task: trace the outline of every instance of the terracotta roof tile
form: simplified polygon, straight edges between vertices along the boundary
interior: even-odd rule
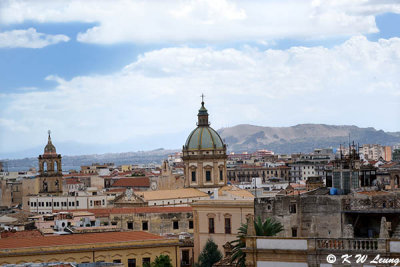
[[[108,192],[124,192],[127,190],[124,188],[111,188],[106,191]]]
[[[43,235],[37,230],[29,230],[31,231],[25,230],[27,231],[23,231],[9,232],[10,231],[1,232],[1,238],[18,238],[35,237],[40,237]]]
[[[150,185],[150,181],[148,177],[138,177],[136,178],[121,178],[116,181],[112,186],[113,187],[149,187]]]
[[[96,233],[77,234],[54,236],[46,236],[27,238],[14,238],[0,239],[0,249],[24,248],[33,247],[47,247],[65,245],[76,245],[89,244],[117,242],[124,242],[144,240],[151,240],[164,239],[163,237],[149,233],[145,232],[137,231],[129,231],[127,232],[118,232]]]
[[[78,178],[72,177],[74,178],[69,178],[65,179],[66,184],[79,184],[81,183]]]

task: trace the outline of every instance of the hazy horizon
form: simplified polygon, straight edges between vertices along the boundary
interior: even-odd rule
[[[122,149],[124,144],[128,146],[126,150],[150,149],[160,147],[181,147],[186,137],[195,126],[202,93],[206,95],[205,102],[214,129],[241,124],[266,125],[274,127],[310,123],[320,123],[332,125],[354,125],[396,132],[400,129],[400,3],[394,0],[382,1],[360,1],[349,4],[344,1],[289,0],[256,1],[215,0],[193,1],[87,1],[5,0],[0,6],[0,67],[2,75],[0,82],[0,156],[42,147],[47,141],[47,130],[51,130],[55,144],[78,143],[95,151],[109,151]]]
[[[197,126],[193,126],[192,130],[185,132],[181,132],[180,135],[161,136],[147,136],[146,139],[137,140],[134,142],[131,140],[124,142],[109,145],[95,144],[86,144],[73,141],[68,141],[60,142],[52,135],[52,143],[56,146],[57,152],[62,154],[64,156],[78,156],[99,154],[100,155],[110,153],[117,153],[146,152],[160,149],[169,150],[181,150],[189,133]],[[7,153],[0,153],[0,160],[13,159],[18,159],[36,157],[43,153],[44,148],[47,143],[47,133],[41,145],[29,148],[24,150]],[[249,124],[239,124],[233,126],[220,128],[215,130],[219,130],[226,128],[235,127],[241,125],[251,125]],[[335,126],[355,126],[361,128],[374,128],[372,127],[360,127],[356,125],[332,125]],[[174,142],[175,146],[167,146],[162,144],[170,144]],[[292,127],[300,124],[285,126],[277,126],[280,127]],[[263,127],[273,127],[271,126],[252,125],[252,126]],[[168,138],[173,138],[175,141],[168,140]],[[311,123],[302,123],[306,125]],[[157,140],[157,143],[152,141]],[[381,129],[374,129],[378,131]]]

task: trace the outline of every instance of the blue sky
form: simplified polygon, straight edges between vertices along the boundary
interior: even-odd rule
[[[400,11],[399,1],[354,1],[350,4],[346,1],[230,1],[226,0],[178,1],[114,1],[44,1],[3,1],[0,5],[0,104],[0,157],[8,157],[28,151],[26,156],[45,144],[47,129],[52,129],[54,141],[66,147],[76,147],[70,153],[95,153],[155,149],[159,147],[178,148],[184,143],[185,137],[194,126],[201,93],[205,92],[207,106],[211,114],[212,126],[217,129],[242,123],[270,126],[289,126],[301,123],[316,123],[369,126],[388,131],[400,131]]]

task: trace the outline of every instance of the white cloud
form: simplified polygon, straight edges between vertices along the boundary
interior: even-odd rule
[[[0,23],[7,24],[29,21],[48,22],[86,22],[99,24],[77,35],[77,39],[82,42],[108,44],[123,42],[148,43],[156,42],[163,43],[208,42],[212,43],[219,42],[244,41],[269,42],[274,39],[285,38],[321,38],[343,36],[350,36],[356,34],[374,33],[378,31],[375,21],[375,16],[387,12],[400,13],[400,3],[396,0],[355,0],[351,1],[345,0],[320,1],[302,0],[278,0],[264,1],[252,0],[246,1],[212,0],[138,1],[119,0],[115,1],[82,1],[78,0],[68,1],[47,1],[10,0],[3,3],[0,9]]]
[[[35,28],[31,28],[24,30],[14,30],[10,31],[0,32],[0,48],[18,48],[16,47],[25,48],[41,48],[45,47],[49,45],[56,44],[60,42],[65,42],[69,41],[69,37],[61,34],[57,35],[53,35],[41,33],[37,32]]]
[[[360,35],[330,49],[321,47],[294,47],[287,50],[269,50],[262,51],[249,47],[242,50],[232,49],[217,50],[210,48],[194,48],[180,47],[160,49],[143,54],[137,60],[120,71],[109,75],[80,76],[67,80],[52,75],[47,78],[59,84],[50,91],[34,91],[23,93],[2,95],[5,108],[0,114],[0,124],[13,125],[1,132],[0,145],[5,151],[15,149],[15,145],[26,146],[43,143],[43,135],[49,128],[57,132],[57,140],[73,140],[85,143],[108,144],[138,140],[140,149],[140,141],[143,136],[169,135],[188,131],[194,127],[201,93],[206,93],[206,105],[210,112],[213,128],[217,128],[243,123],[275,126],[302,123],[353,124],[361,126],[372,126],[393,131],[400,129],[399,118],[400,111],[400,38],[392,38],[372,42]],[[163,143],[165,147],[179,147],[185,140],[162,139],[153,142]],[[26,133],[21,129],[29,129],[30,139],[26,138]]]

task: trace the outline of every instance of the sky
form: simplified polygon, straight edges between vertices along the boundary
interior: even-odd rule
[[[51,129],[53,142],[61,154],[82,154],[147,150],[159,148],[181,148],[190,132],[195,126],[202,92],[210,115],[211,126],[216,129],[243,124],[266,126],[290,126],[303,123],[317,123],[371,127],[386,131],[400,131],[400,0],[335,0],[327,1],[311,0],[251,0],[241,1],[219,0],[139,1],[119,0],[53,1],[47,0],[15,1],[0,0],[0,158],[22,157],[41,154],[47,140],[47,130]]]

